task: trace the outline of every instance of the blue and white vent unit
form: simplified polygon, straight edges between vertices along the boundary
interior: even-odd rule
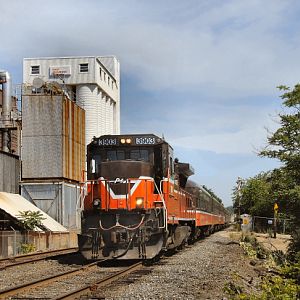
[[[31,86],[35,86],[37,81],[44,82],[50,82],[54,81],[58,82],[72,100],[85,110],[86,122],[86,146],[90,143],[93,137],[108,134],[120,134],[120,65],[118,59],[114,56],[81,56],[77,57],[56,57],[34,58],[25,58],[23,61],[23,84]]]

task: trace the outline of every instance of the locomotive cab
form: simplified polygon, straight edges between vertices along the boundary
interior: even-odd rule
[[[133,136],[105,136],[98,138],[94,138],[91,144],[88,145],[87,150],[87,165],[88,169],[87,176],[87,180],[92,180],[99,179],[100,177],[112,179],[123,177],[126,178],[136,178],[140,176],[146,176],[160,178],[167,176],[168,168],[173,169],[173,149],[162,139],[154,135],[139,135]]]

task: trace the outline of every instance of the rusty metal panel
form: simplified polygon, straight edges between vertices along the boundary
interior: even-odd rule
[[[39,95],[29,95],[23,96],[23,125],[22,140],[23,144],[22,149],[22,179],[63,178],[70,180],[80,181],[82,172],[85,166],[85,130],[84,126],[85,120],[85,112],[72,101],[61,95],[58,96],[37,94]]]
[[[20,164],[19,157],[14,155],[13,155],[0,151],[0,192],[17,193],[19,192],[20,168]]]
[[[85,169],[85,114],[84,110],[79,107],[72,101],[66,99],[64,100],[63,119],[63,177],[71,179],[81,182],[83,170]]]

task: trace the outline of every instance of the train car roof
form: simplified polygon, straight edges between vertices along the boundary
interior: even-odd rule
[[[197,188],[202,191],[200,192],[203,193],[210,197],[216,202],[223,206],[224,208],[224,204],[223,203],[218,201],[217,198],[216,198],[212,195],[201,185],[200,185],[197,183],[191,180],[188,180],[186,186],[188,188]]]

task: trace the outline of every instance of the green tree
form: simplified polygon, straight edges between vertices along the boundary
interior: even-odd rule
[[[44,220],[43,214],[39,211],[20,211],[19,213],[20,221],[25,229],[28,230],[33,230],[38,227],[42,227],[42,220]]]
[[[292,219],[296,227],[300,227],[300,143],[300,84],[297,84],[293,90],[285,86],[280,86],[279,89],[285,92],[281,97],[283,100],[284,111],[279,114],[280,122],[280,127],[272,134],[268,138],[268,145],[258,154],[261,156],[275,158],[282,162],[283,166],[279,169],[274,170],[272,173],[272,188],[275,198],[280,202],[281,206]]]
[[[241,215],[245,213],[258,216],[271,217],[273,213],[273,202],[271,192],[270,173],[261,173],[250,179],[245,180],[241,188],[240,195],[238,193],[236,187],[233,193],[234,206],[235,212],[240,204]]]

